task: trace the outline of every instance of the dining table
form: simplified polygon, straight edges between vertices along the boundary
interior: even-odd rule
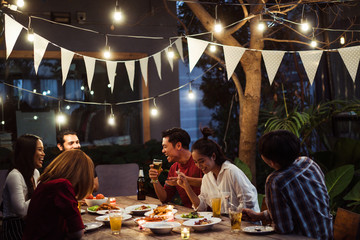
[[[85,232],[83,239],[93,240],[108,239],[164,239],[168,240],[175,239],[181,239],[181,226],[173,228],[170,233],[162,235],[153,233],[150,229],[142,228],[134,221],[135,218],[140,216],[132,216],[132,218],[122,222],[121,230],[119,235],[113,235],[109,225],[105,224],[98,228],[91,230]],[[236,232],[231,232],[230,220],[228,216],[222,214],[220,223],[214,225],[211,229],[204,231],[197,232],[190,228],[190,239],[196,240],[217,239],[238,239],[251,240],[255,239],[272,240],[277,239],[281,240],[292,239],[310,239],[304,236],[279,234],[274,232],[263,234],[250,234],[242,231]],[[146,204],[163,205],[158,199],[147,196],[145,200],[137,200],[137,196],[115,196],[117,206],[124,209],[127,207],[135,205],[148,205]],[[81,214],[84,224],[89,223],[96,222],[96,219],[99,215],[95,213],[91,213],[87,211],[87,206],[81,206],[83,214]],[[194,210],[193,209],[178,205],[174,205],[174,209],[176,209],[178,214],[187,214]],[[242,221],[241,224],[242,229],[248,226],[254,225],[252,222]],[[181,224],[186,220],[173,219]]]

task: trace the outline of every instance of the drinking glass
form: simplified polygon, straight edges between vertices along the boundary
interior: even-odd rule
[[[122,222],[122,216],[123,214],[121,210],[110,210],[109,216],[110,220],[110,225],[112,233],[112,234],[117,235],[121,234],[120,233]]]
[[[153,159],[153,168],[157,170],[159,175],[162,169],[161,166],[162,168],[162,160],[160,159]],[[153,183],[157,182],[157,180],[151,180],[151,183]]]
[[[213,196],[211,199],[212,209],[213,213],[213,217],[220,217],[221,215],[221,196]]]
[[[239,206],[239,207],[230,206],[228,210],[229,212],[229,216],[231,224],[231,232],[239,232],[241,230],[241,226],[242,210],[243,208]]]

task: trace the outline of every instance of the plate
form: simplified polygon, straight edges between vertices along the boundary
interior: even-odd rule
[[[207,230],[211,228],[216,224],[221,222],[221,220],[220,218],[213,217],[211,218],[207,219],[211,221],[211,223],[203,225],[195,225],[195,222],[199,221],[199,219],[192,219],[188,220],[183,223],[184,226],[192,227],[195,231],[202,231]]]
[[[94,219],[101,222],[105,222],[103,223],[108,224],[110,223],[109,215],[107,214],[105,215],[99,216]],[[125,221],[130,219],[131,217],[132,219],[132,216],[128,214],[123,214],[122,222],[123,221]]]
[[[184,214],[176,214],[175,217],[177,219],[186,220],[195,219],[199,219],[208,218],[208,219],[212,217],[212,212],[198,212],[199,215],[203,217],[195,218],[185,218],[180,216]],[[188,214],[190,213],[185,213]]]
[[[104,225],[102,222],[87,222],[89,223],[84,223],[85,227],[85,231],[89,231],[97,229]]]
[[[266,234],[274,232],[274,228],[270,226],[248,226],[250,227],[246,227],[242,229],[243,232],[251,234]]]
[[[144,228],[149,228],[153,233],[158,234],[167,234],[171,232],[173,228],[181,226],[181,224],[177,222],[148,222],[143,225]]]
[[[84,209],[80,209],[80,213],[82,214],[86,213],[86,210]]]
[[[157,208],[157,205],[151,204],[141,204],[139,205],[134,205],[126,207],[125,210],[128,214],[129,213],[136,215],[143,215],[144,213],[156,208]],[[149,206],[150,208],[142,210],[136,210],[134,209],[138,208],[142,206]]]
[[[151,216],[149,215],[153,214],[153,210],[147,212],[143,215],[147,216]],[[172,209],[172,213],[174,214],[178,211],[176,209]],[[159,216],[166,216],[166,214],[162,215]],[[158,216],[160,215],[156,215],[154,216]]]
[[[87,210],[89,213],[102,215],[110,213],[109,212],[109,210],[100,210],[96,211],[90,210],[88,207]]]

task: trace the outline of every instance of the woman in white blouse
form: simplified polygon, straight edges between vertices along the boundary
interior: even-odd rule
[[[207,210],[208,206],[211,207],[211,198],[215,196],[223,196],[221,206],[221,213],[228,213],[227,204],[224,194],[228,195],[228,199],[232,205],[238,206],[242,203],[248,208],[252,209],[257,212],[259,212],[259,207],[257,197],[257,190],[242,171],[228,160],[223,153],[219,145],[208,137],[212,135],[212,130],[208,128],[201,129],[203,137],[195,142],[192,147],[192,156],[197,167],[201,169],[205,175],[202,180],[201,191],[200,195],[198,196],[193,192],[189,184],[183,174],[179,173],[177,183],[186,190],[187,193],[193,204],[193,208],[196,210],[201,211]]]
[[[45,154],[42,140],[37,136],[29,134],[25,134],[18,138],[15,144],[13,165],[7,176],[3,192],[3,221],[2,225],[3,229],[2,234],[2,239],[9,239],[13,240],[22,238],[22,234],[24,226],[24,217],[26,216],[31,196],[36,186],[40,174],[37,168],[41,168],[42,166]]]

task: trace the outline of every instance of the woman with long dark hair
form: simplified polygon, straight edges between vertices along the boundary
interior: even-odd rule
[[[15,143],[14,152],[14,157],[12,165],[6,179],[3,194],[3,218],[2,228],[3,226],[2,235],[3,239],[10,239],[12,240],[21,239],[24,226],[24,217],[26,216],[31,197],[37,185],[37,181],[40,175],[37,169],[42,167],[45,154],[43,144],[41,138],[35,135],[26,134],[19,137]]]
[[[212,130],[206,127],[201,130],[203,137],[195,142],[191,148],[192,156],[197,167],[201,169],[205,175],[204,176],[202,182],[200,195],[198,196],[193,192],[189,184],[183,174],[179,173],[177,183],[186,190],[187,193],[192,202],[195,209],[201,211],[206,210],[208,206],[211,207],[211,196],[220,196],[224,193],[229,193],[229,199],[234,206],[239,206],[242,201],[247,208],[253,209],[254,211],[259,212],[259,208],[257,198],[257,192],[255,187],[251,183],[244,173],[236,166],[229,161],[226,157],[217,143],[207,137],[212,136]],[[221,213],[228,213],[228,209],[226,209],[226,202],[222,200]]]

